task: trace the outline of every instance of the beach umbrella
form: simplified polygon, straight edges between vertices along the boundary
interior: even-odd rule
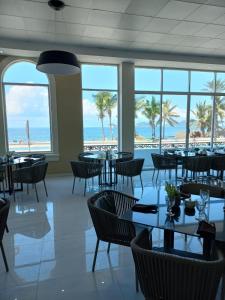
[[[30,131],[29,124],[29,120],[26,120],[26,133],[28,148],[30,152]]]

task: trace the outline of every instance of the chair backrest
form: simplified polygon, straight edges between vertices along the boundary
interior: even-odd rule
[[[180,256],[163,252],[159,252],[149,249],[148,243],[149,235],[148,230],[144,229],[131,243],[131,247],[138,277],[141,289],[146,299],[169,300],[211,300],[216,298],[217,290],[224,268],[224,259],[220,253],[216,260],[208,261]]]
[[[211,169],[221,171],[225,170],[225,156],[219,155],[221,156],[218,156],[212,157],[211,165]]]
[[[120,219],[117,217],[133,206],[136,201],[136,199],[116,191],[106,190],[95,195],[88,199],[87,203],[95,230],[97,237],[101,240],[127,246],[129,246],[131,241],[135,235],[135,229],[132,223]]]
[[[6,200],[3,201],[6,202],[2,204],[3,199],[2,201],[1,199],[0,217],[0,242],[2,241],[4,234],[6,226],[9,210],[10,206],[10,202]]]
[[[94,160],[90,157],[87,156],[92,156],[93,152],[89,152],[85,151],[87,152],[81,152],[78,156],[78,160],[81,161],[90,162]]]
[[[116,172],[121,175],[128,176],[136,176],[141,174],[143,167],[144,162],[144,158],[137,158],[139,159],[135,159],[122,162],[117,162],[116,165]]]
[[[212,157],[202,156],[198,156],[196,157],[186,157],[184,161],[184,168],[191,171],[198,172],[204,172],[209,171],[211,167]]]
[[[102,166],[100,163],[89,161],[90,162],[84,161],[71,161],[71,166],[73,173],[74,177],[83,178],[88,178],[99,175],[101,174]]]
[[[225,191],[223,188],[216,186],[209,185],[200,183],[188,183],[180,186],[180,191],[184,193],[189,194],[199,195],[201,189],[204,190],[208,190],[210,194],[211,197],[222,198],[224,199],[225,197]]]
[[[123,156],[119,158],[115,161],[118,162],[122,162],[132,160],[134,155],[132,154],[134,153],[130,152],[121,151],[116,153],[120,156],[121,155]]]
[[[38,161],[40,162],[37,162],[31,166],[32,174],[32,180],[35,184],[36,183],[40,181],[45,179],[46,174],[48,166],[48,162],[42,161]]]
[[[153,163],[155,169],[175,169],[177,164],[177,162],[176,157],[168,155],[164,155],[153,153],[151,155]]]

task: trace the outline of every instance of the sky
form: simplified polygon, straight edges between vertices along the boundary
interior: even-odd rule
[[[35,64],[27,62],[18,62],[11,65],[6,71],[3,78],[3,82],[5,83],[6,109],[7,115],[7,122],[8,128],[24,128],[27,120],[29,120],[30,127],[36,128],[45,127],[50,128],[49,116],[48,91],[48,87],[44,86],[28,86],[15,85],[21,83],[28,83],[48,84],[48,79],[46,75],[36,70]],[[10,85],[6,83],[15,83],[14,85]]]
[[[13,64],[6,70],[3,80],[5,84],[6,104],[8,127],[19,128],[24,127],[28,118],[31,127],[49,127],[48,87],[43,86],[39,87],[29,86],[20,86],[15,83],[31,83],[48,84],[48,79],[46,75],[36,70],[35,64],[28,62],[18,62]],[[113,95],[117,95],[118,85],[118,71],[117,66],[97,65],[82,64],[82,87],[89,90],[83,90],[83,103],[84,121],[85,127],[100,127],[101,125],[96,109],[95,102],[96,89],[110,90]],[[135,90],[151,91],[161,91],[161,79],[162,73],[160,69],[140,68],[135,68]],[[168,91],[181,92],[188,92],[188,72],[183,70],[165,70],[163,72],[163,89]],[[200,92],[204,91],[206,83],[214,79],[214,72],[205,72],[193,71],[191,74],[191,91],[196,92]],[[183,95],[179,96],[175,95],[164,95],[162,100],[172,100],[172,105],[176,105],[176,112],[179,116],[176,121],[181,122],[186,121],[186,116],[187,96]],[[203,96],[191,96],[191,110],[193,110],[199,101],[207,100],[207,103],[211,103],[211,98]],[[118,123],[117,106],[112,109],[112,122],[115,127]],[[139,111],[136,123],[149,122]],[[104,120],[104,127],[109,127],[109,119],[106,113]],[[151,99],[152,95],[136,95],[137,98]],[[217,78],[225,80],[225,73],[218,73]],[[14,86],[7,85],[8,82],[16,84]],[[160,101],[159,95],[154,96]]]

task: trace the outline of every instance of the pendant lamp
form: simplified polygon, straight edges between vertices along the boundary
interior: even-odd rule
[[[56,50],[48,50],[50,51],[45,51],[40,54],[36,68],[40,71],[44,73],[58,75],[67,75],[78,74],[80,71],[80,65],[78,61],[76,56],[72,53],[66,51]]]

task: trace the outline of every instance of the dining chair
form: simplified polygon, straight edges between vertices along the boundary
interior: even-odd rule
[[[127,160],[129,161],[116,162],[115,169],[116,176],[120,175],[124,177],[130,178],[131,185],[132,189],[132,191],[134,190],[133,185],[133,177],[138,176],[140,177],[141,185],[143,191],[143,184],[141,175],[143,167],[144,162],[144,158],[137,158],[139,159]],[[117,183],[117,180],[116,181]]]
[[[84,189],[84,197],[86,194],[87,179],[96,177],[98,175],[99,185],[101,185],[101,182],[102,166],[103,168],[102,164],[94,162],[80,161],[71,161],[71,166],[74,178],[73,180],[72,193],[74,193],[75,184],[76,178],[84,179],[85,180]]]
[[[0,164],[0,182],[1,186],[0,191],[1,193],[2,191],[5,198],[5,166],[1,166]]]
[[[188,183],[180,185],[180,191],[186,194],[189,194],[200,195],[200,190],[208,190],[209,192],[210,197],[220,198],[224,199],[225,195],[225,192],[224,188],[223,188],[216,186],[200,183],[197,183],[191,182],[192,183]]]
[[[0,205],[0,246],[3,259],[5,266],[6,272],[10,271],[9,270],[9,269],[5,253],[3,245],[3,239],[5,231],[7,228],[7,220],[10,206],[10,202],[9,201],[4,199],[3,201],[1,198]]]
[[[157,171],[156,181],[158,180],[159,172],[162,170],[167,171],[168,169],[169,173],[169,177],[171,177],[171,170],[175,170],[175,176],[177,179],[177,161],[175,157],[167,155],[163,155],[155,153],[151,153],[152,160],[154,168],[152,178],[153,181],[155,175],[155,171]]]
[[[210,171],[211,167],[212,157],[202,156],[197,156],[193,157],[186,157],[184,160],[184,168],[186,171],[186,178],[188,178],[188,173],[190,170],[191,174],[191,179],[198,181],[201,181],[206,180],[209,175],[210,175]]]
[[[217,174],[216,177],[222,180],[223,180],[223,175],[225,168],[225,155],[222,155],[218,156],[212,157],[211,165],[211,169],[212,171],[216,171]]]
[[[198,258],[185,257],[178,255],[154,250],[151,246],[151,242],[149,240],[149,233],[147,229],[145,229],[131,241],[131,247],[141,290],[146,300],[158,300],[162,299],[169,300],[211,300],[216,299],[218,288],[224,269],[224,259],[222,255],[219,251],[214,259],[210,261]]]
[[[35,189],[36,197],[38,203],[39,199],[36,184],[42,181],[43,181],[46,195],[48,197],[47,189],[46,185],[45,180],[46,175],[48,166],[48,162],[43,161],[39,161],[28,167],[26,167],[14,170],[12,175],[13,181],[13,183],[18,183],[33,184]],[[15,200],[15,191],[13,187],[14,202]]]
[[[93,152],[84,151],[86,152],[82,152],[78,155],[78,159],[79,161],[92,162],[96,162],[96,160],[94,160],[90,157],[88,157],[93,155]]]
[[[100,240],[108,243],[107,253],[109,253],[111,243],[120,245],[130,247],[130,241],[134,238],[136,234],[135,227],[133,223],[120,219],[119,217],[132,207],[136,203],[137,199],[120,192],[112,190],[105,190],[89,198],[87,202],[89,210],[95,230],[97,237],[95,252],[92,267],[92,272],[95,272],[95,267],[98,251]],[[136,280],[136,288],[138,291],[138,283]]]

